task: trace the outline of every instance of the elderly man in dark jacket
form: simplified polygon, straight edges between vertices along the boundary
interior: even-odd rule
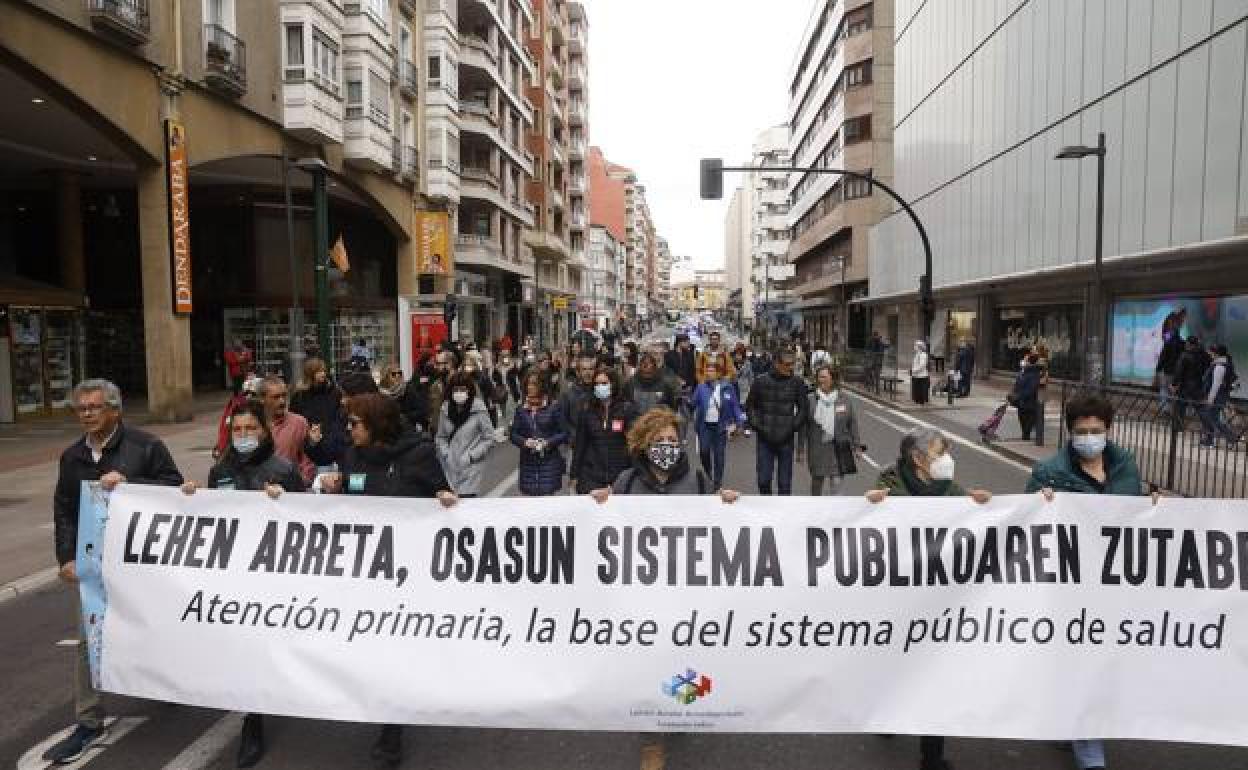
[[[121,483],[180,486],[183,478],[164,443],[150,434],[124,425],[121,420],[122,403],[120,390],[108,380],[92,379],[81,383],[73,390],[73,401],[84,435],[61,454],[53,504],[56,555],[62,580],[71,585],[77,584],[76,559],[81,482],[98,481],[104,490],[110,491]],[[75,707],[77,727],[69,736],[49,749],[43,758],[57,764],[70,763],[104,735],[105,729],[99,694],[91,685],[85,634],[80,633],[75,678]],[[75,627],[81,626],[81,609],[76,601]]]
[[[793,374],[795,355],[790,351],[785,351],[776,358],[773,370],[754,381],[746,406],[749,421],[757,435],[756,450],[756,469],[760,494],[771,495],[773,476],[778,476],[778,493],[783,496],[791,495],[796,433],[802,430],[809,416],[809,405],[804,383]]]

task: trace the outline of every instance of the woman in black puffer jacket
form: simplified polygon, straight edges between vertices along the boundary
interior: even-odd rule
[[[221,490],[264,491],[272,498],[278,498],[284,492],[304,492],[304,483],[298,467],[276,454],[262,405],[253,401],[241,406],[233,413],[230,424],[230,440],[223,457],[210,469],[207,488]],[[244,717],[236,765],[241,768],[253,767],[265,754],[262,714],[249,714]],[[198,486],[194,481],[186,481],[181,488],[185,494],[194,494]]]
[[[592,395],[574,416],[575,440],[571,474],[576,483],[577,494],[587,494],[593,490],[611,485],[619,474],[632,465],[628,449],[627,435],[638,415],[634,403],[621,396],[618,380],[613,370],[600,366],[594,374]]]

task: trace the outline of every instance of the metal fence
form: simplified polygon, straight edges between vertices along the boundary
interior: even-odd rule
[[[1062,415],[1068,401],[1077,395],[1093,392],[1105,397],[1114,405],[1115,414],[1109,437],[1114,443],[1132,452],[1138,464],[1142,479],[1146,484],[1171,493],[1204,498],[1248,498],[1248,451],[1243,440],[1248,430],[1248,414],[1243,405],[1232,402],[1216,415],[1217,422],[1226,426],[1234,441],[1222,433],[1215,433],[1211,444],[1202,443],[1201,403],[1172,399],[1170,411],[1162,411],[1157,393],[1135,389],[1064,383],[1062,389]],[[1064,445],[1068,431],[1062,419],[1058,446]]]

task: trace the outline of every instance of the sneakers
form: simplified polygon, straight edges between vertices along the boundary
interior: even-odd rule
[[[262,716],[257,714],[247,714],[244,718],[241,732],[236,765],[239,768],[249,768],[255,766],[264,756],[266,749],[264,738]]]
[[[402,728],[398,725],[383,725],[377,739],[372,748],[371,757],[385,767],[397,767],[402,759]]]
[[[84,752],[105,736],[107,732],[107,727],[103,726],[92,728],[79,724],[70,735],[53,746],[43,755],[43,759],[58,765],[68,764],[80,758]]]

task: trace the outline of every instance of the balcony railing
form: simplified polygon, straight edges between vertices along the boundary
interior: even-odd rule
[[[476,115],[492,122],[496,122],[493,110],[491,106],[488,102],[473,99],[471,100],[461,100],[461,107],[465,112]]]
[[[415,177],[418,173],[418,152],[416,147],[408,144],[405,149],[403,168],[403,173],[408,176]]]
[[[392,161],[391,165],[392,169],[395,173],[401,173],[403,166],[402,145],[400,141],[397,137],[392,137],[392,153],[391,157]]]
[[[459,161],[452,159],[447,159],[431,157],[427,159],[427,167],[435,170],[446,169],[457,175],[461,174],[461,169]]]
[[[240,95],[246,91],[246,46],[243,42],[227,30],[217,24],[206,24],[204,28],[205,66],[205,78],[208,84],[234,95]]]
[[[150,21],[148,9],[148,0],[86,0],[86,7],[91,19],[93,26],[117,36],[134,45],[146,43],[150,35]]]
[[[462,173],[463,179],[479,182],[488,185],[496,189],[499,187],[499,178],[491,169],[471,166],[464,166]]]
[[[403,93],[410,97],[417,97],[419,92],[418,83],[418,73],[416,64],[412,61],[408,59],[402,59],[400,65],[400,88]]]

